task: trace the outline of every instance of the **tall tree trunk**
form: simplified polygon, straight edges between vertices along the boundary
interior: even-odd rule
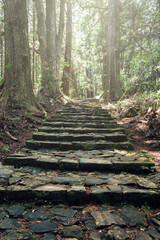
[[[2,104],[9,104],[20,107],[25,107],[31,110],[37,110],[38,106],[35,99],[32,88],[31,75],[30,54],[28,38],[28,26],[27,11],[26,0],[4,0],[5,20],[5,83],[2,94],[1,98]]]
[[[73,64],[72,63],[71,69],[71,73],[72,83],[74,90],[74,96],[75,98],[79,98],[78,85],[76,76]]]
[[[57,56],[56,45],[56,0],[46,0],[46,30],[47,50],[47,76],[45,85],[44,89],[44,93],[47,97],[48,96],[55,98],[60,93],[59,89],[58,80],[56,77],[56,60]]]
[[[160,14],[160,0],[157,0],[157,9],[159,12]]]
[[[99,11],[100,26],[101,28],[100,32],[101,36],[102,48],[102,66],[101,73],[102,85],[102,89],[104,93],[105,90],[105,83],[106,77],[107,61],[107,37],[106,39],[108,27],[108,22],[107,15],[105,11]],[[103,3],[103,0],[99,0],[99,3],[102,7]],[[95,94],[96,96],[97,88],[99,86],[95,86],[96,91]]]
[[[103,90],[105,93],[106,89],[105,90],[106,85],[107,71],[107,56],[106,49],[104,49],[103,58],[103,64],[102,68],[103,66],[102,73],[102,84]]]
[[[118,0],[108,0],[109,15],[108,18],[108,25],[107,54],[107,76],[105,82],[105,89],[104,96],[105,100],[109,99],[114,100],[118,99],[118,98],[120,94],[120,79],[119,81],[120,75],[119,53],[120,41],[120,28],[119,24],[120,20],[120,1]]]
[[[37,27],[38,35],[40,46],[40,51],[41,63],[42,81],[42,88],[46,87],[45,86],[46,78],[46,66],[47,56],[46,51],[47,47],[46,36],[46,31],[45,14],[43,0],[35,0],[36,11],[37,15]]]
[[[1,15],[1,19],[2,17],[0,24],[0,68],[1,66],[0,75],[1,79],[4,79],[4,13],[2,5],[0,7]]]
[[[1,67],[1,78],[4,78],[4,40],[1,32],[0,37],[0,44],[1,58],[1,65],[0,63]]]
[[[60,6],[60,10],[59,25],[59,29],[57,39],[57,78],[59,78],[60,66],[60,61],[62,49],[63,42],[64,26],[65,25],[64,20],[65,4],[65,0],[61,0]]]
[[[35,40],[36,42],[35,35],[35,26],[36,24],[35,19],[36,21],[35,16],[35,7],[33,2],[33,32],[32,47],[32,87],[34,90],[35,80]]]
[[[68,97],[69,95],[69,86],[71,75],[71,61],[72,43],[72,5],[71,0],[69,0],[67,3],[67,15],[66,32],[66,38],[65,55],[65,64],[63,72],[62,84],[64,95],[65,93]]]
[[[107,36],[108,22],[105,16],[105,20],[104,19],[101,20],[101,31],[102,31],[102,33],[104,33],[105,36],[104,36],[104,40],[103,41],[105,42],[102,44],[102,52],[103,52],[103,62],[102,62],[102,88],[103,88],[103,91],[105,93],[106,90],[105,88],[106,87],[106,79],[107,79],[107,39],[106,36]],[[104,20],[105,22],[104,24],[102,20]]]
[[[137,5],[136,0],[132,0],[131,11],[131,22],[132,36],[130,41],[131,49],[129,56],[129,60],[126,67],[127,69],[128,75],[129,77],[130,69],[130,62],[131,62],[134,55],[136,45],[135,38],[134,34],[136,29],[135,28],[136,19],[137,15],[137,9],[136,11]]]
[[[86,68],[86,75],[88,80],[88,84],[91,86],[87,89],[87,98],[93,98],[94,96],[94,89],[93,78],[92,69],[93,68],[90,67]]]
[[[35,71],[35,83],[37,83],[38,77],[38,59],[39,55],[36,54],[35,59],[35,68],[36,66]]]

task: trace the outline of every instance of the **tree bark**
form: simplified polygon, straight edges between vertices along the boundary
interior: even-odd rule
[[[35,20],[36,22],[35,15],[35,10],[34,1],[33,3],[33,32],[32,47],[32,87],[34,90],[35,82],[35,40],[36,42],[35,35],[35,30],[36,24]]]
[[[46,32],[47,50],[47,54],[46,75],[47,73],[46,81],[44,89],[44,94],[53,98],[57,98],[55,97],[60,94],[58,82],[58,80],[56,77],[56,60],[57,56],[56,39],[56,0],[46,0]]]
[[[157,8],[160,13],[160,0],[157,0]]]
[[[105,45],[103,47],[103,56],[102,71],[102,86],[104,94],[106,91],[107,93],[106,86],[107,82],[106,84],[107,74],[107,42],[105,42]],[[107,35],[107,32],[106,33]]]
[[[60,10],[59,25],[59,29],[57,39],[57,78],[59,78],[60,64],[61,55],[62,51],[63,40],[64,28],[65,24],[64,21],[65,5],[65,0],[61,0],[60,6]]]
[[[47,48],[47,61],[49,69],[51,73],[55,78],[56,74],[56,1],[54,0],[46,0],[46,30]]]
[[[69,87],[71,75],[71,63],[72,41],[72,5],[71,0],[69,0],[67,3],[67,15],[66,32],[66,38],[65,55],[65,64],[63,72],[62,85],[64,94],[68,96],[69,96]]]
[[[5,20],[5,77],[4,75],[5,82],[1,98],[2,105],[8,104],[14,107],[19,107],[26,108],[30,110],[37,110],[39,107],[34,96],[32,88],[31,75],[30,54],[28,38],[28,26],[27,11],[26,0],[4,0]]]
[[[47,56],[46,52],[47,46],[46,38],[46,34],[45,13],[44,7],[43,0],[35,0],[36,11],[37,15],[37,29],[39,41],[40,47],[41,66],[42,80],[42,88],[46,87],[45,86],[46,78],[46,62]]]
[[[0,36],[0,43],[1,57],[1,65],[0,63],[1,67],[1,78],[4,78],[4,39],[1,33]]]
[[[1,16],[2,14],[1,18],[2,17],[0,24],[0,64],[1,68],[0,73],[1,80],[3,79],[4,81],[4,13],[3,8],[4,7],[0,6]]]
[[[120,69],[119,58],[120,38],[120,24],[119,26],[120,20],[120,1],[118,0],[108,0],[108,7],[109,11],[108,22],[108,27],[107,48],[107,75],[104,84],[105,91],[104,92],[104,97],[105,101],[108,101],[109,99],[114,100],[118,99],[120,95]]]
[[[78,84],[75,72],[73,64],[72,63],[71,70],[72,84],[74,89],[74,93],[73,97],[75,98],[79,98],[78,85]]]

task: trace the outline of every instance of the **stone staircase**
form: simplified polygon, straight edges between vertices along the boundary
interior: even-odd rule
[[[0,200],[2,204],[0,207],[0,236],[2,240],[10,239],[14,240],[21,239],[37,239],[48,240],[52,239],[79,240],[127,240],[131,239],[140,240],[151,240],[160,239],[160,234],[158,228],[160,228],[160,214],[158,209],[160,205],[160,174],[155,171],[154,159],[145,151],[134,152],[132,144],[127,140],[127,136],[124,129],[119,126],[114,119],[105,109],[89,107],[86,101],[80,104],[67,104],[63,109],[58,111],[51,119],[44,122],[43,126],[33,133],[33,139],[26,142],[26,147],[19,152],[4,159],[3,166],[0,170]],[[150,207],[154,209],[150,215],[148,212]],[[15,204],[10,205],[11,202]]]
[[[68,150],[82,150],[86,151],[91,150],[121,149],[129,150],[133,150],[132,144],[127,141],[127,137],[123,130],[119,127],[116,121],[106,110],[100,109],[91,108],[83,106],[76,106],[68,106],[61,110],[57,111],[57,114],[53,116],[50,120],[44,123],[42,128],[39,129],[39,131],[33,134],[33,140],[27,141],[26,146],[31,149],[40,149],[45,148],[45,149]]]
[[[52,198],[52,202],[65,202],[71,204],[100,203],[108,203],[113,204],[125,202],[131,202],[139,205],[142,203],[159,205],[159,192],[157,182],[153,182],[148,178],[147,174],[154,170],[155,165],[148,155],[125,150],[133,150],[132,144],[127,140],[127,136],[124,129],[119,126],[114,118],[104,109],[90,107],[80,104],[68,104],[62,110],[58,110],[56,114],[49,120],[44,122],[43,126],[33,133],[33,139],[26,142],[27,147],[26,152],[22,152],[13,155],[4,160],[4,165],[13,165],[18,173],[18,168],[22,168],[28,166],[41,169],[44,173],[45,177],[45,181],[40,182],[32,187],[27,188],[27,198],[36,199],[38,195],[44,200]],[[19,182],[8,187],[3,196],[7,199],[13,198],[12,191],[16,191],[16,199],[26,199],[26,185],[22,186]],[[52,177],[52,172],[46,177],[46,171],[57,171],[56,176]],[[141,173],[141,177],[136,175]],[[24,176],[23,182],[26,181]]]

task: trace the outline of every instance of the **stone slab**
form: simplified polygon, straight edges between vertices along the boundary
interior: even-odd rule
[[[127,205],[129,206],[126,206],[122,207],[121,212],[121,216],[122,218],[126,223],[127,224],[132,227],[148,227],[147,216],[143,213],[136,209],[135,207],[131,206]]]
[[[15,240],[36,240],[36,236],[35,238],[30,232],[23,232],[15,230],[8,230],[6,231],[5,231],[1,238],[1,240],[7,240],[5,239],[10,240],[8,239]]]
[[[89,128],[81,128],[83,127],[73,128],[67,127],[65,128],[61,127],[63,128],[49,127],[41,127],[40,129],[39,127],[39,132],[54,133],[64,133],[79,134],[96,133],[100,134],[100,133],[104,134],[111,133],[124,133],[124,129],[122,128],[107,128],[103,129],[99,128],[98,129],[94,128],[93,129]]]
[[[143,205],[146,204],[159,207],[159,201],[160,193],[152,190],[136,189],[126,187],[122,187],[123,191],[123,197],[125,202],[129,202],[139,204],[140,206],[141,202]]]
[[[35,165],[39,167],[41,167],[49,169],[57,169],[58,167],[58,163],[59,161],[57,159],[46,156],[43,156],[41,157],[37,160]]]
[[[128,172],[132,173],[136,172],[139,173],[143,173],[150,172],[152,167],[154,167],[155,166],[153,162],[149,162],[148,160],[148,162],[132,161],[112,161],[114,170],[117,172]]]
[[[20,225],[18,220],[14,219],[9,219],[7,218],[3,220],[0,224],[0,228],[1,230],[16,229],[14,230],[21,228],[21,225]]]
[[[12,175],[13,171],[2,167],[0,167],[0,178],[9,179]]]
[[[91,202],[100,204],[105,203],[111,203],[112,201],[112,195],[110,190],[109,189],[105,189],[96,187],[92,187],[94,188],[91,188],[91,193],[89,193],[89,197]]]
[[[96,221],[96,225],[98,228],[107,227],[114,225],[121,226],[126,226],[126,223],[115,213],[114,212],[102,214],[104,213],[97,211],[93,212],[91,214],[95,220]]]
[[[84,182],[84,178],[78,177],[79,178],[71,177],[56,177],[52,178],[52,183],[55,184],[63,184],[72,185],[78,183],[79,183],[79,184]]]
[[[32,230],[34,233],[38,234],[52,232],[57,233],[58,231],[58,225],[55,223],[51,222],[48,220],[38,223],[30,224],[28,225],[28,229]]]
[[[79,166],[79,164],[77,160],[67,159],[63,159],[65,160],[61,160],[59,163],[59,167],[61,170],[74,171],[78,170]]]
[[[62,237],[65,238],[75,238],[79,240],[84,240],[84,237],[82,228],[79,226],[69,226],[71,227],[67,227],[63,229],[62,233]]]
[[[111,171],[111,172],[113,171],[113,167],[112,162],[107,160],[101,159],[87,159],[83,158],[85,159],[81,159],[79,164],[81,172],[82,171],[89,171],[87,170],[94,171],[109,171],[107,172]]]
[[[51,200],[56,203],[65,203],[66,201],[66,196],[67,190],[64,185],[58,186],[59,185],[48,184],[43,186],[42,186],[35,189],[34,188],[34,192],[35,196],[41,200]]]
[[[12,156],[10,157],[10,156],[4,159],[4,163],[2,164],[7,165],[12,165],[16,167],[27,166],[34,166],[37,159],[36,157],[28,156],[22,157]]]
[[[88,203],[89,200],[88,197],[85,187],[81,186],[72,186],[67,192],[67,199],[69,204],[72,205],[82,205]]]

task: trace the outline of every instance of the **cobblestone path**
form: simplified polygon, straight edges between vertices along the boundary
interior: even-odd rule
[[[128,140],[125,129],[120,128],[116,121],[106,110],[99,108],[95,108],[78,104],[67,104],[62,110],[58,110],[56,114],[50,120],[46,121],[40,129],[33,134],[33,139],[28,141],[25,148],[18,153],[10,156],[4,160],[4,164],[0,169],[0,239],[6,240],[10,239],[15,240],[39,239],[48,240],[52,239],[81,240],[98,240],[102,239],[115,240],[153,240],[160,239],[160,173],[155,172],[154,159],[145,151],[134,152],[132,144]]]

